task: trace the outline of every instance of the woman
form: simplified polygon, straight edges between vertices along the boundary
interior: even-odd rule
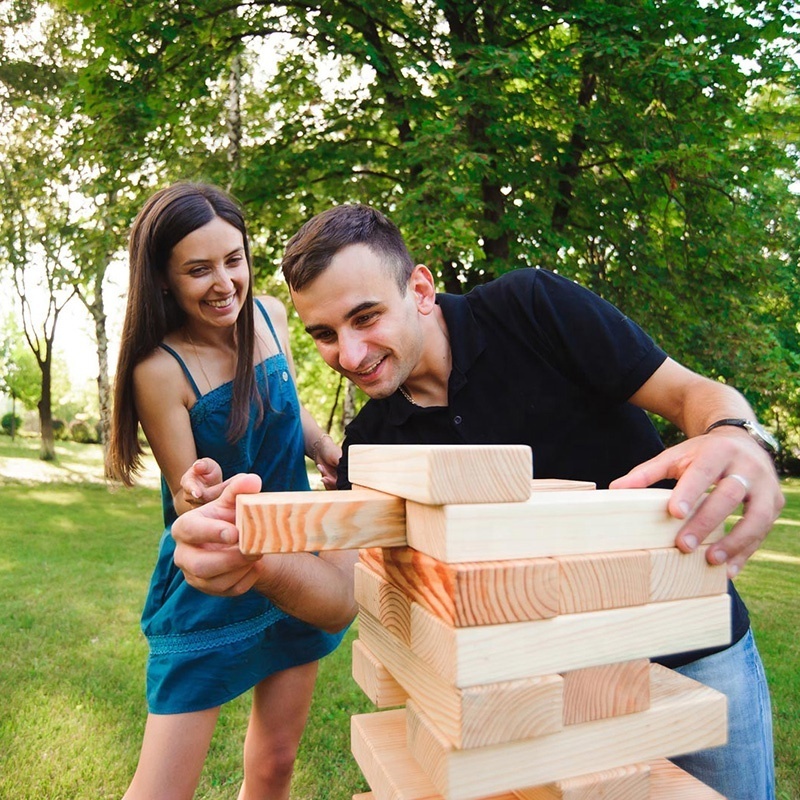
[[[211,597],[189,586],[174,562],[170,523],[200,500],[181,490],[181,476],[193,466],[202,473],[211,458],[221,466],[223,479],[243,471],[260,474],[263,491],[308,490],[304,457],[307,453],[320,467],[325,485],[331,485],[341,450],[297,401],[285,309],[275,298],[253,299],[251,262],[245,225],[240,209],[230,197],[212,186],[180,183],[157,192],[146,203],[134,222],[130,239],[130,283],[115,389],[115,403],[107,466],[109,475],[129,485],[142,460],[137,428],[140,423],[161,471],[165,529],[141,624],[150,647],[147,671],[148,716],[139,764],[125,798],[192,798],[196,789],[221,705],[254,687],[253,700],[244,753],[245,776],[239,800],[284,800],[288,797],[294,759],[310,705],[319,659],[336,648],[354,611],[337,609],[330,626],[324,609],[310,612],[306,621],[290,616],[253,588],[239,597]],[[321,555],[299,554],[338,581],[350,562],[335,553]]]

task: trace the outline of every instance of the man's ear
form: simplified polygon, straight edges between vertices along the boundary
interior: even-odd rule
[[[421,313],[425,315],[430,314],[435,307],[436,288],[433,276],[430,270],[425,265],[419,264],[414,267],[409,280],[409,291],[413,292],[418,310]]]

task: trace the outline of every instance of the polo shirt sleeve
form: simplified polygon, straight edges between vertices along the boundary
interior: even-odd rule
[[[572,380],[616,403],[626,401],[650,378],[667,357],[666,353],[635,323],[617,308],[589,290],[562,276],[546,270],[525,268],[508,274],[508,279],[495,282],[504,294],[500,305],[514,310],[515,314],[537,339],[540,346],[554,365]]]

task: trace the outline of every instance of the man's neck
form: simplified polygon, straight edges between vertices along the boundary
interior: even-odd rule
[[[418,363],[403,386],[405,395],[416,405],[428,407],[439,406],[446,406],[448,401],[448,383],[452,366],[452,355],[450,345],[449,332],[442,312],[438,304],[431,314],[425,318],[423,325],[424,335],[423,351]]]

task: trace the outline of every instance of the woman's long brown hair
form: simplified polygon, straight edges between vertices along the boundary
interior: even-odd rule
[[[204,184],[181,182],[158,191],[149,198],[133,223],[129,243],[130,280],[115,381],[111,431],[106,463],[106,476],[132,486],[135,473],[141,468],[143,451],[139,439],[139,418],[134,400],[133,373],[135,366],[154,351],[167,334],[180,328],[185,321],[185,315],[171,294],[162,292],[168,261],[175,245],[189,234],[218,217],[232,225],[242,233],[245,253],[250,270],[250,279],[246,299],[235,325],[237,357],[227,435],[228,441],[234,441],[246,431],[253,401],[257,404],[259,415],[263,413],[263,405],[256,389],[253,364],[254,343],[253,274],[246,227],[241,209],[232,197],[216,187]]]

